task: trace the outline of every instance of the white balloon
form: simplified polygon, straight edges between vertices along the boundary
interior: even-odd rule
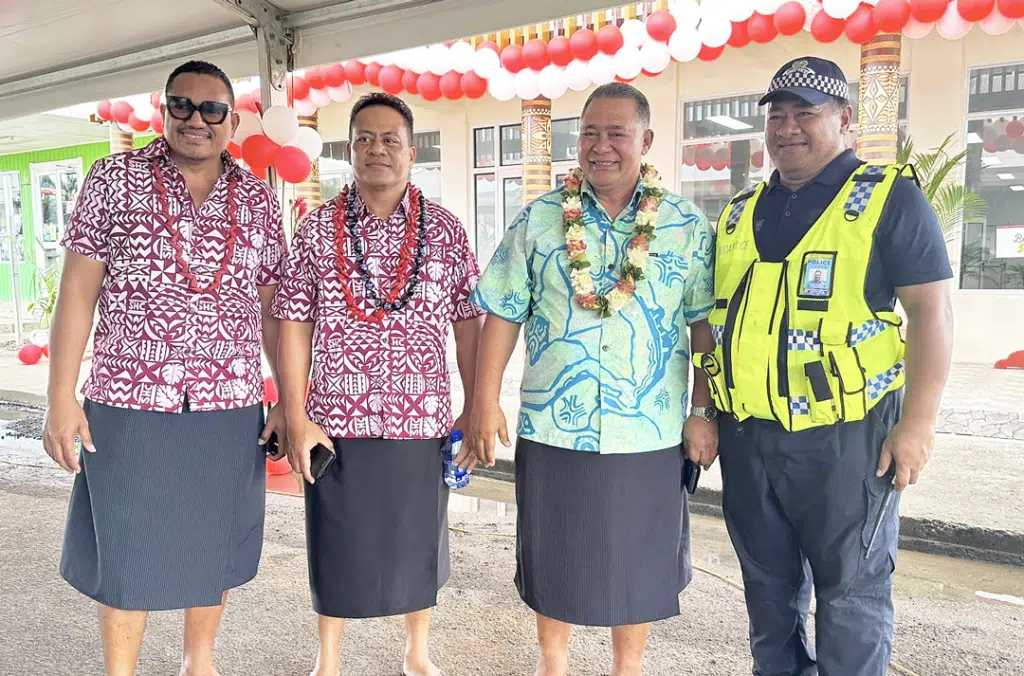
[[[753,0],[730,0],[725,3],[723,8],[725,16],[731,21],[742,22],[750,18],[754,11],[754,4]]]
[[[316,113],[318,109],[317,105],[313,103],[308,99],[294,101],[294,108],[297,114],[298,115],[304,117],[310,117]]]
[[[280,105],[271,107],[263,114],[263,128],[266,135],[273,141],[279,145],[286,145],[294,138],[299,128],[298,118],[294,110],[286,106]]]
[[[951,41],[960,39],[966,36],[973,27],[973,23],[966,21],[960,14],[958,8],[958,0],[954,0],[948,6],[944,15],[936,22],[935,26],[938,33],[944,38]]]
[[[806,18],[803,31],[811,32],[814,19],[818,13],[822,11],[822,6],[820,0],[798,0],[805,7]]]
[[[494,50],[487,48],[477,50],[473,55],[472,68],[480,77],[489,80],[497,71],[501,69],[500,57]]]
[[[598,52],[587,64],[588,73],[589,79],[596,85],[600,85],[612,82],[615,78],[615,64],[612,57],[602,52]]]
[[[488,90],[492,97],[500,101],[508,101],[515,97],[516,93],[515,78],[505,69],[501,67],[488,81]]]
[[[903,29],[903,35],[910,39],[920,39],[925,37],[931,33],[935,24],[930,22],[928,23],[923,23],[911,16]]]
[[[640,50],[634,47],[624,47],[615,54],[613,58],[615,73],[619,77],[626,80],[631,80],[640,75],[642,68],[642,64]]]
[[[467,72],[472,69],[474,61],[475,51],[473,47],[469,43],[462,41],[458,41],[453,44],[449,51],[449,57],[452,69],[462,74]]]
[[[701,42],[709,47],[716,48],[727,44],[732,32],[732,23],[723,15],[719,14],[705,17],[702,19],[697,31]]]
[[[385,53],[383,54],[377,55],[372,58],[372,61],[374,61],[382,66],[393,65],[395,61],[394,60],[395,57],[393,53]]]
[[[143,101],[134,107],[134,113],[139,119],[149,122],[155,110],[150,102],[148,101]]]
[[[332,101],[330,94],[328,91],[321,89],[310,89],[308,97],[309,101],[318,107],[324,107],[330,105]]]
[[[624,47],[634,47],[638,49],[649,39],[646,26],[644,23],[636,19],[628,19],[619,27],[624,39]]]
[[[575,59],[566,66],[564,75],[569,88],[578,92],[583,91],[589,87],[591,83],[586,62]],[[647,44],[656,44],[652,41]]]
[[[540,93],[538,72],[528,68],[524,68],[515,74],[515,92],[518,97],[523,100],[531,100],[537,98]]]
[[[306,155],[309,159],[315,159],[319,157],[322,151],[323,146],[323,142],[321,137],[317,131],[311,127],[302,126],[299,130],[295,137],[288,145],[300,148]]]
[[[263,127],[259,116],[248,110],[238,110],[239,124],[232,139],[235,143],[240,145],[244,140],[250,136],[263,134]]]
[[[563,68],[552,64],[547,66],[539,73],[538,80],[538,86],[541,95],[549,99],[554,100],[559,98],[566,94],[568,86]]]
[[[855,12],[860,3],[860,0],[822,0],[823,9],[829,16],[839,19],[847,19]]]
[[[668,45],[672,59],[682,63],[691,61],[697,57],[702,47],[701,37],[695,29],[685,29],[677,28],[670,38]]]
[[[409,59],[409,69],[418,74],[422,74],[428,72],[429,68],[429,61],[430,55],[429,48],[425,47],[419,47],[412,50]]]
[[[45,330],[35,330],[30,335],[30,342],[37,346],[42,347],[48,344],[49,338],[49,332]]]
[[[670,6],[669,11],[677,21],[677,29],[690,28],[696,29],[701,15],[700,8],[695,0],[675,0]]]
[[[435,44],[428,48],[428,71],[440,76],[446,74],[451,69],[451,61],[449,53],[449,48],[443,44]]]
[[[350,99],[353,94],[353,89],[352,84],[346,81],[339,87],[329,87],[327,90],[332,101],[341,103]]]
[[[671,54],[668,45],[653,40],[646,43],[640,50],[640,56],[643,69],[650,73],[658,74],[662,72],[668,67],[671,62]]]
[[[776,12],[785,0],[754,0],[754,10],[757,12],[766,16],[770,16]]]
[[[985,33],[995,36],[1004,34],[1013,28],[1016,20],[1008,18],[1004,15],[996,8],[989,16],[979,22],[979,24]]]

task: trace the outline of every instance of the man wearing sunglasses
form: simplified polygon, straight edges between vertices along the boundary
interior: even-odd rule
[[[107,676],[134,675],[148,611],[185,609],[183,676],[216,676],[211,654],[227,591],[254,578],[262,549],[265,479],[262,441],[279,426],[280,413],[272,411],[264,426],[261,345],[276,376],[278,324],[268,312],[280,275],[284,249],[281,208],[269,186],[235,163],[225,150],[238,123],[230,80],[218,67],[193,61],[176,68],[166,83],[165,134],[145,148],[104,158],[91,168],[62,242],[67,251],[52,331],[48,408],[43,443],[50,457],[75,476],[66,527],[60,573],[75,589],[98,602]],[[99,307],[91,373],[84,386],[84,408],[75,397],[76,381],[98,301]]]

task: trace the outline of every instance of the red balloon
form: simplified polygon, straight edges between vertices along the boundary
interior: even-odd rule
[[[706,159],[698,157],[695,163],[696,166],[699,171],[708,171],[712,166],[712,162]]]
[[[251,95],[247,94],[241,94],[236,100],[236,104],[235,106],[237,110],[246,110],[254,113],[255,114],[259,114],[259,110],[255,101]]]
[[[291,467],[287,455],[277,460],[273,460],[268,457],[266,463],[266,469],[267,473],[273,476],[280,476],[289,474],[291,471]]]
[[[880,0],[873,10],[873,20],[879,31],[886,33],[899,33],[906,25],[910,17],[910,6],[906,0]]]
[[[264,397],[264,404],[276,404],[279,400],[279,396],[274,378],[269,376],[264,379],[265,396]]]
[[[683,164],[686,166],[694,166],[696,159],[696,148],[693,146],[685,146],[683,152]]]
[[[716,150],[713,157],[714,161],[723,164],[723,165],[731,161],[731,151],[729,147],[724,147]]]
[[[485,49],[489,49],[500,55],[500,49],[497,44],[493,41],[489,40],[485,40],[480,43],[477,47],[477,51]]]
[[[235,159],[242,159],[242,150],[241,146],[233,141],[230,141],[227,148],[228,153]]]
[[[615,78],[616,81],[622,83],[628,84],[632,83],[635,78],[626,79],[616,75]]]
[[[1019,19],[1024,18],[1024,0],[997,0],[997,8],[1002,14],[1008,18],[1015,19]]]
[[[461,76],[461,89],[469,99],[478,99],[483,97],[486,93],[488,84],[486,80],[473,71],[469,71]]]
[[[753,42],[764,44],[773,40],[778,34],[774,21],[773,16],[766,16],[756,12],[747,20],[747,27],[750,38]]]
[[[367,83],[373,86],[379,86],[379,75],[383,68],[378,62],[373,62],[365,66],[365,76]]]
[[[323,89],[327,86],[325,82],[320,68],[312,67],[305,70],[303,77],[311,89]]]
[[[252,174],[258,178],[265,181],[267,178],[267,172],[268,168],[264,167],[250,166],[249,168]]]
[[[652,39],[663,42],[667,42],[678,26],[673,14],[665,10],[657,10],[648,17],[646,23],[647,31]]]
[[[753,168],[762,168],[764,163],[764,150],[758,150],[751,155],[750,163]]]
[[[41,351],[43,356],[49,358],[49,350],[48,345],[44,345],[42,346],[41,347]]]
[[[845,27],[845,21],[829,16],[824,10],[817,13],[812,21],[811,30],[812,35],[819,43],[830,43],[835,41],[843,34]]]
[[[597,34],[597,43],[599,50],[609,55],[613,55],[619,51],[624,45],[624,38],[620,29],[616,26],[610,24],[606,24],[600,28]]]
[[[547,54],[553,64],[563,67],[571,63],[574,57],[572,52],[569,38],[562,36],[555,36],[547,45]]]
[[[504,68],[511,73],[517,73],[525,67],[525,63],[521,46],[512,44],[505,47],[502,51],[500,57],[501,62]]]
[[[261,116],[263,111],[262,100],[262,94],[261,90],[257,89],[250,94],[252,100],[255,107],[255,113]]]
[[[442,93],[440,89],[440,77],[432,73],[424,73],[419,76],[417,85],[420,95],[428,101],[435,101],[441,98]]]
[[[713,48],[706,45],[703,45],[698,55],[699,60],[708,62],[713,61],[719,57],[723,53],[725,48],[724,46]]]
[[[741,22],[732,22],[732,32],[727,44],[733,47],[740,48],[749,44],[751,40],[749,34],[746,21]]]
[[[970,22],[977,22],[989,16],[995,8],[995,0],[958,0],[957,8],[962,18]]]
[[[258,167],[264,169],[274,165],[276,155],[281,147],[266,136],[261,134],[257,134],[249,137],[244,140],[241,146],[243,160],[251,167]]]
[[[129,119],[133,114],[133,107],[126,101],[121,100],[113,103],[111,109],[111,113],[113,120],[123,124],[129,124]]]
[[[1016,139],[1024,136],[1024,123],[1020,120],[1013,120],[1009,122],[1008,121],[1005,132],[1008,137]]]
[[[150,102],[153,108],[159,109],[161,102],[161,92],[153,92],[150,98]]]
[[[997,152],[997,147],[995,142],[990,142],[984,144],[983,148],[986,153],[991,154]]]
[[[807,17],[805,8],[801,3],[794,0],[790,0],[778,8],[774,15],[774,25],[780,34],[788,36],[794,35],[803,29]]]
[[[937,21],[944,15],[950,0],[911,0],[910,6],[911,10],[911,15],[918,21],[924,23],[933,23]]]
[[[361,85],[366,83],[365,67],[359,60],[353,59],[344,64],[345,79],[354,85]]]
[[[729,166],[729,161],[721,161],[717,159],[711,163],[711,168],[717,171],[721,171],[725,169]]]
[[[596,35],[591,29],[582,29],[572,34],[570,38],[570,47],[576,59],[583,61],[588,61],[594,57],[599,50]]]
[[[26,365],[32,365],[38,362],[42,355],[42,348],[39,346],[32,343],[28,343],[19,349],[17,355],[19,360]]]
[[[345,68],[339,63],[335,63],[321,68],[321,76],[326,87],[339,87],[343,85],[345,81]]]
[[[1013,143],[1009,137],[1005,135],[1002,135],[997,138],[995,146],[997,152],[1004,152],[1008,150],[1012,147]]]
[[[302,149],[294,146],[283,146],[278,150],[274,159],[274,166],[279,177],[285,182],[295,184],[302,183],[311,173],[311,162]]]
[[[402,79],[402,85],[405,90],[411,94],[419,94],[418,85],[418,81],[419,75],[410,70],[404,72]]]
[[[385,92],[393,95],[397,95],[401,93],[403,89],[403,80],[405,72],[402,68],[394,65],[389,65],[382,68],[379,74],[378,78],[380,86]]]
[[[845,33],[848,39],[853,43],[863,45],[875,38],[878,33],[878,29],[873,20],[873,11],[871,7],[862,3],[858,7],[856,11],[848,18]]]
[[[527,42],[522,49],[523,58],[527,66],[534,70],[539,71],[549,64],[550,60],[547,51],[547,44],[542,40],[535,38]]]
[[[108,100],[102,100],[97,105],[97,116],[102,120],[107,121],[111,121],[113,120],[111,108],[113,104]]]
[[[461,86],[461,74],[453,70],[448,72],[440,78],[439,85],[440,90],[444,97],[450,100],[456,100],[462,97],[463,93]]]
[[[150,126],[155,133],[162,135],[164,132],[163,117],[160,110],[154,110],[150,119]]]
[[[310,86],[303,76],[293,75],[289,84],[293,100],[302,100],[308,97],[310,90]]]
[[[129,117],[128,125],[136,132],[144,132],[148,130],[150,126],[149,120],[142,120],[133,113]]]

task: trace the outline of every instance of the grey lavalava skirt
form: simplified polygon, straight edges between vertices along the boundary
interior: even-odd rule
[[[436,606],[438,590],[447,582],[450,570],[447,515],[448,489],[442,477],[441,439],[415,440],[343,439],[333,441],[337,458],[323,478],[305,487],[306,527],[309,576],[313,609],[320,615],[344,618],[371,618],[409,613]]]
[[[215,412],[156,413],[105,406],[86,400],[85,409],[97,453],[82,452],[82,472],[76,476],[69,505],[60,570],[63,578],[84,595],[116,609],[156,611],[219,605],[224,591],[244,584],[256,575],[262,548],[265,499],[265,457],[257,441],[264,421],[262,406]]]
[[[683,482],[683,450],[679,447],[645,453],[604,455],[552,447],[521,438],[517,442],[515,470],[518,513],[516,585],[523,601],[540,615],[571,624],[587,626],[621,626],[651,622],[679,615],[679,594],[691,580],[688,509]]]

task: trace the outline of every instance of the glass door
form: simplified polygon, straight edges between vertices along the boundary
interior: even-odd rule
[[[22,343],[21,286],[22,274],[27,274],[22,214],[20,172],[0,172],[0,272],[0,300],[13,301],[15,320],[15,336],[18,345]],[[10,289],[3,288],[9,283]]]
[[[45,271],[59,268],[60,250],[60,243],[64,230],[73,210],[80,188],[82,177],[82,165],[80,159],[70,161],[31,165],[35,232],[42,249],[42,259],[39,264]]]
[[[521,173],[519,168],[474,174],[474,198],[476,237],[476,256],[481,267],[485,267],[508,229],[514,222],[523,207],[523,189]]]

